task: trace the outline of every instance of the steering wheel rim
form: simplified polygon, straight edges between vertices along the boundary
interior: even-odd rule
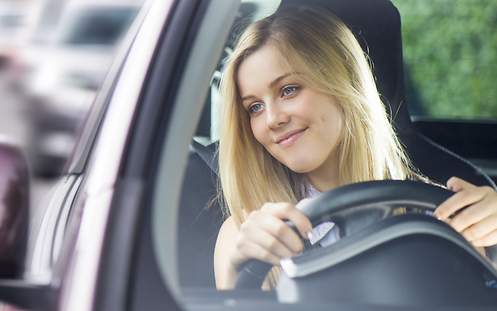
[[[422,210],[432,211],[454,193],[450,190],[437,186],[415,181],[393,180],[382,180],[357,183],[344,186],[325,192],[303,207],[302,211],[310,220],[313,226],[321,222],[329,220],[336,222],[341,232],[340,236],[352,234],[361,226],[366,226],[378,220],[389,216],[395,207],[415,207]],[[235,288],[240,289],[260,289],[264,279],[273,265],[254,259],[250,259],[239,268],[239,273]],[[486,249],[496,248],[496,245]]]

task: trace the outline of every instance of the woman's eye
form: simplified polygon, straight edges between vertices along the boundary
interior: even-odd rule
[[[251,105],[248,109],[249,113],[252,114],[259,112],[263,107],[261,103],[255,103]]]
[[[283,97],[291,96],[291,95],[295,94],[299,87],[295,85],[289,85],[284,87],[283,86],[281,93]]]

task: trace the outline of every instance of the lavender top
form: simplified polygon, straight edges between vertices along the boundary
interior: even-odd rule
[[[333,222],[329,221],[320,224],[314,227],[311,232],[308,236],[311,244],[313,245],[319,243],[323,247],[328,246],[336,242],[339,238],[339,234],[338,229]],[[297,203],[296,207],[301,208],[304,204],[308,204],[315,197],[322,193],[310,184],[307,187],[307,191],[306,198]]]

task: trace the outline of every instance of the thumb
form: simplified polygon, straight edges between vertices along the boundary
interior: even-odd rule
[[[302,210],[303,207],[308,204],[311,200],[310,198],[305,198],[301,200],[294,206],[298,209],[301,210]]]

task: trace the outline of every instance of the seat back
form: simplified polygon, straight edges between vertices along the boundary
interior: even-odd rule
[[[215,145],[211,145],[209,149],[196,142],[193,142],[189,157],[181,194],[178,221],[178,245],[179,281],[182,286],[193,287],[215,287],[213,261],[215,242],[223,219],[220,207],[215,199],[217,183],[217,170],[214,165],[207,165],[214,163]]]

